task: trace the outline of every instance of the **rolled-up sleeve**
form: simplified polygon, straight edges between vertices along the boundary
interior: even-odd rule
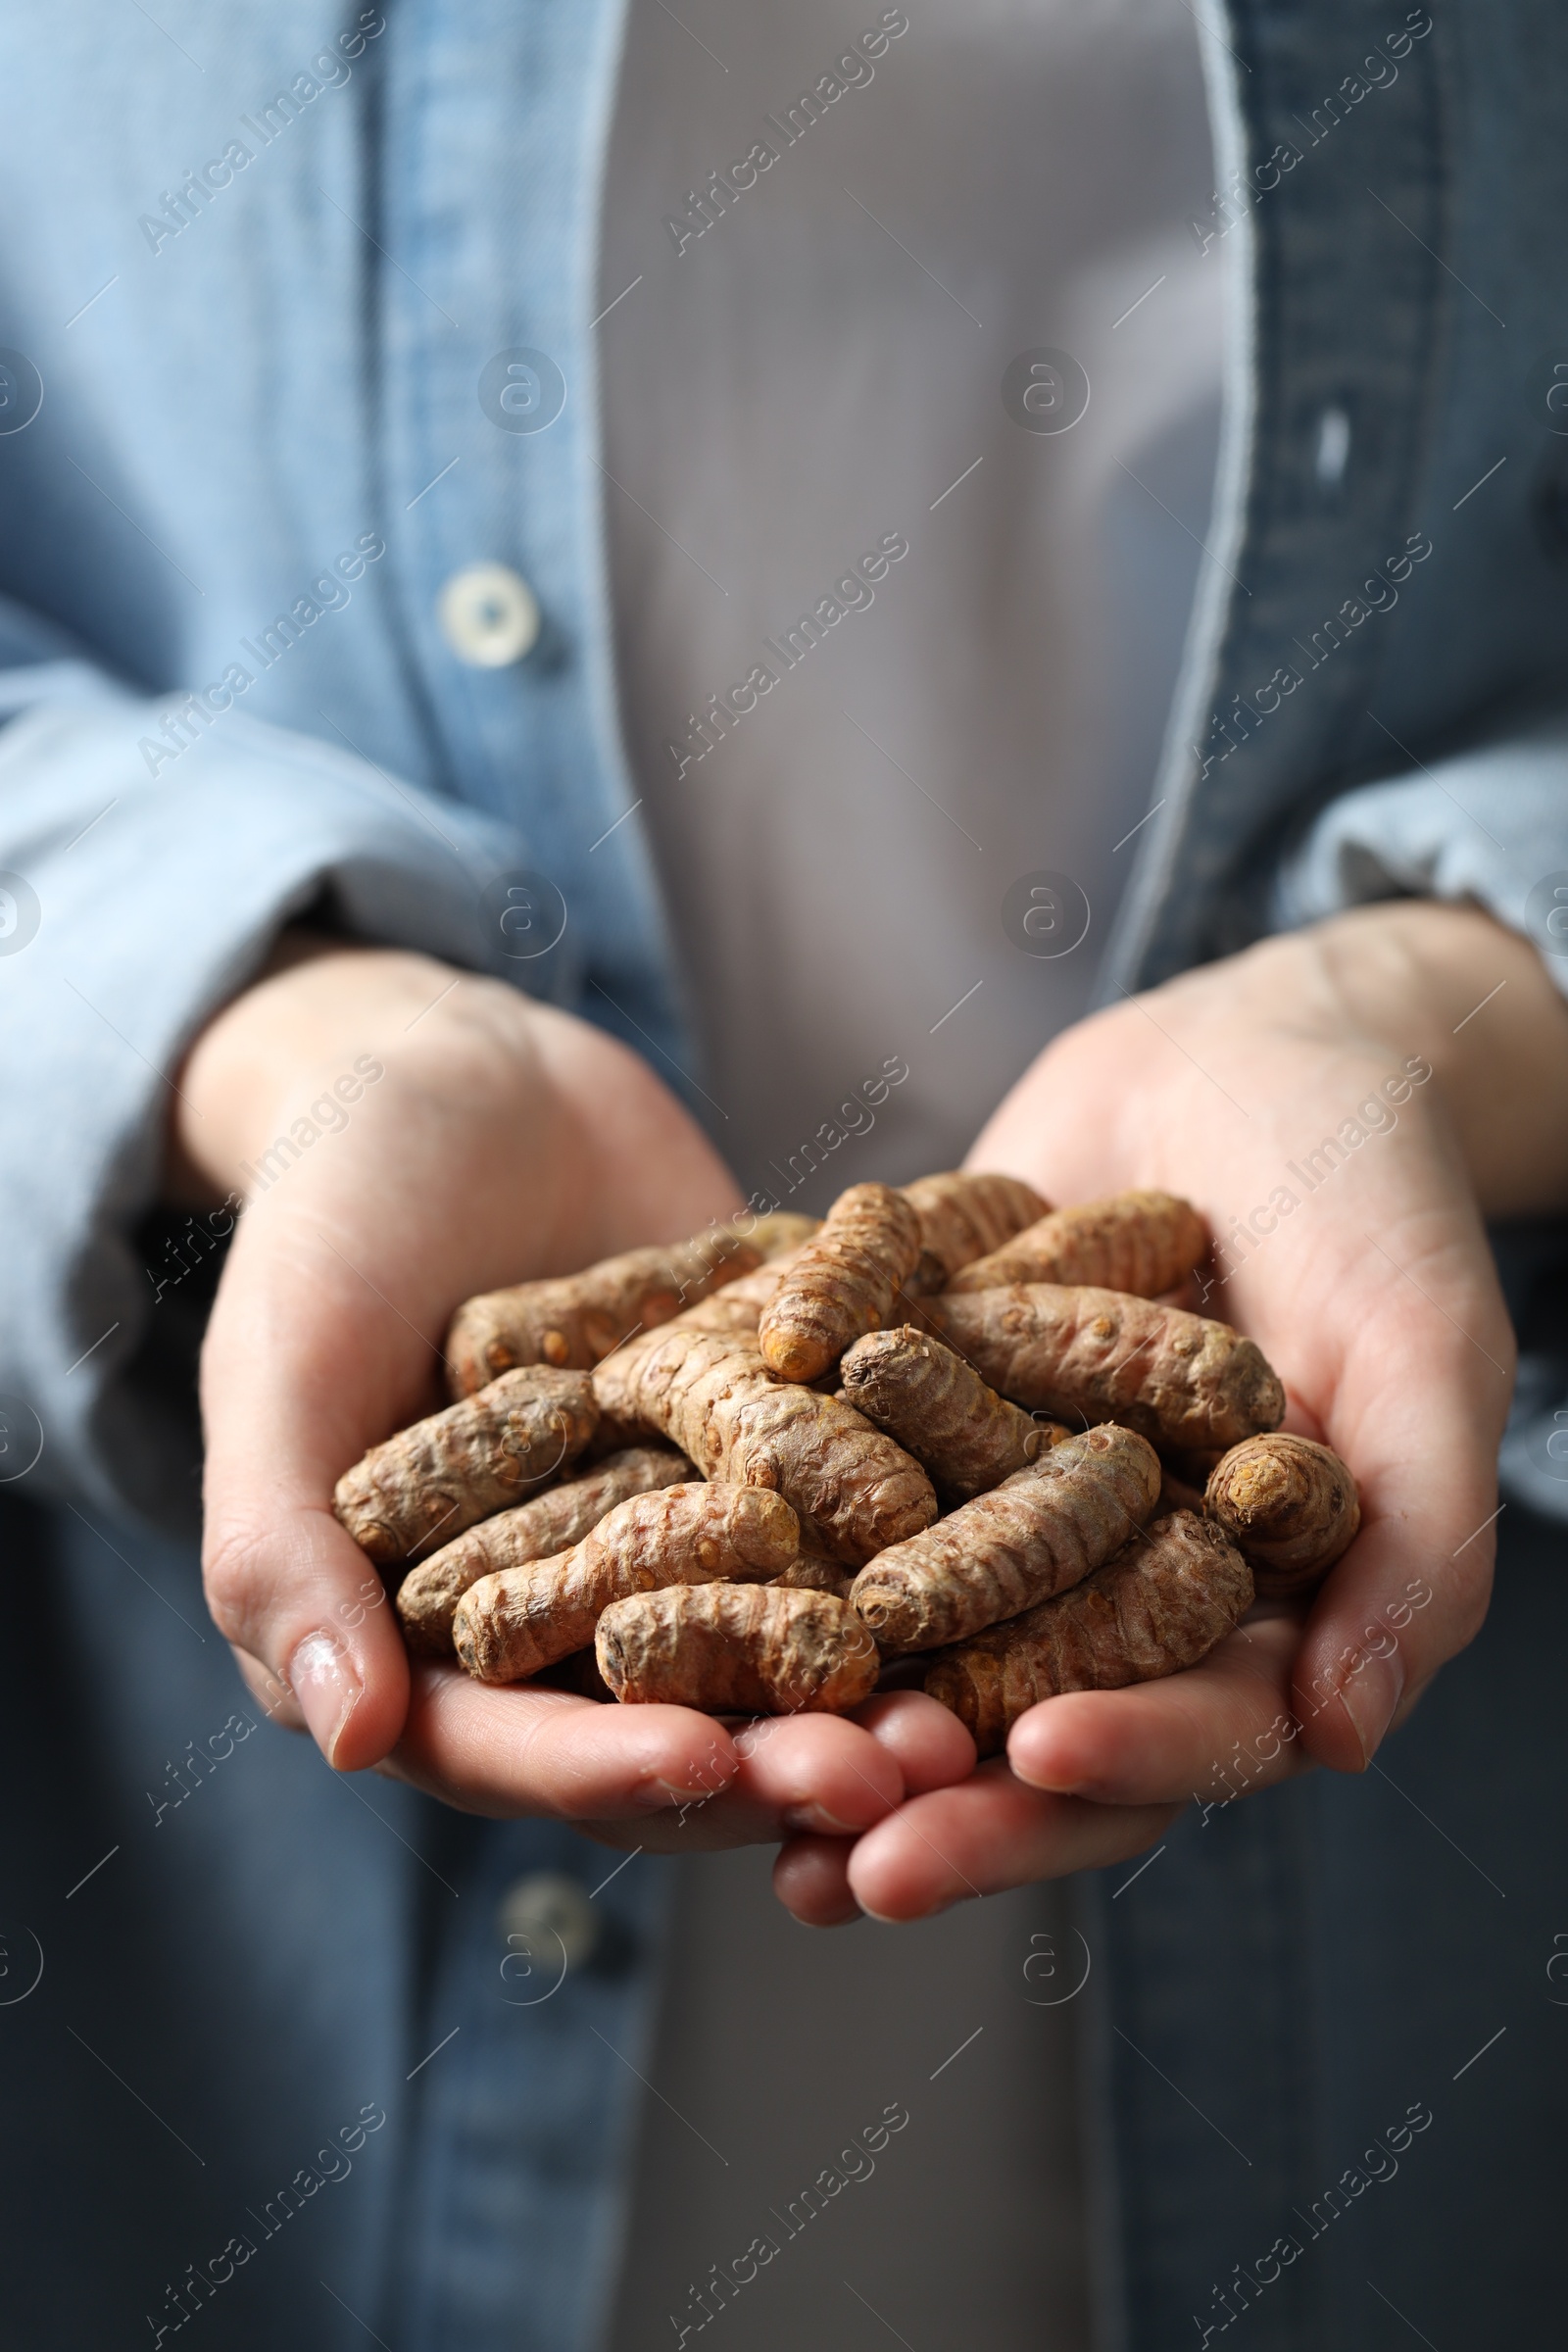
[[[1448,759],[1405,776],[1353,789],[1327,805],[1280,871],[1273,911],[1277,927],[1292,927],[1395,895],[1472,902],[1533,940],[1557,986],[1568,994],[1568,724],[1553,729]],[[1568,1522],[1568,1356],[1559,1310],[1568,1286],[1568,1219],[1494,1233],[1494,1244],[1520,1342],[1520,1377],[1499,1467],[1503,1494],[1547,1516]]]
[[[191,1424],[158,1383],[126,1376],[149,1338],[158,1294],[132,1244],[136,1227],[158,1201],[169,1102],[182,1054],[205,1021],[259,969],[283,925],[307,911],[355,938],[418,949],[475,969],[487,964],[482,896],[487,879],[519,859],[511,832],[318,742],[254,721],[234,710],[155,776],[142,747],[163,714],[40,630],[21,632],[12,613],[0,636],[28,657],[0,674],[0,709],[16,713],[0,731],[0,1191],[6,1242],[0,1252],[0,1478],[164,1520],[187,1518],[192,1495]]]
[[[1293,928],[1356,906],[1400,895],[1472,901],[1535,941],[1557,984],[1568,992],[1568,721],[1551,729],[1444,760],[1429,767],[1348,791],[1328,804],[1282,865],[1274,890],[1274,927]]]

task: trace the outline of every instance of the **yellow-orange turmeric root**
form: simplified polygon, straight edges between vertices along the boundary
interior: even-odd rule
[[[1056,1209],[1012,1237],[990,1254],[965,1264],[952,1276],[949,1288],[966,1293],[1025,1284],[1089,1285],[1150,1298],[1177,1288],[1206,1252],[1210,1239],[1200,1214],[1185,1200],[1156,1191],[1131,1191],[1095,1201]]]
[[[918,1210],[921,1227],[922,1254],[908,1286],[914,1294],[947,1289],[960,1268],[994,1251],[1046,1214],[1049,1204],[1023,1180],[998,1174],[952,1171],[924,1177],[903,1188],[905,1198]]]
[[[760,1325],[760,1349],[768,1369],[780,1379],[805,1383],[822,1376],[854,1339],[887,1325],[902,1285],[913,1274],[922,1248],[920,1215],[905,1196],[882,1184],[861,1184],[850,1188],[833,1203],[820,1231],[805,1248],[765,1307]]]
[[[1225,1454],[1209,1478],[1204,1498],[1206,1509],[1250,1563],[1258,1594],[1268,1598],[1294,1597],[1313,1588],[1349,1546],[1361,1523],[1356,1483],[1347,1464],[1330,1447],[1304,1438],[1279,1432],[1247,1439]]]
[[[719,1224],[681,1243],[631,1250],[600,1262],[574,1275],[535,1281],[472,1298],[457,1310],[447,1340],[448,1380],[454,1396],[466,1396],[511,1367],[542,1362],[561,1367],[589,1369],[635,1331],[654,1328],[729,1280],[795,1246],[814,1229],[814,1221],[782,1211],[769,1217],[743,1221],[744,1230]]]
[[[679,1447],[709,1480],[776,1489],[799,1514],[806,1541],[856,1566],[929,1524],[938,1514],[935,1493],[919,1465],[858,1413],[811,1391],[771,1379],[755,1348],[720,1334],[685,1329],[659,1332],[648,1345],[620,1350],[600,1364],[593,1378],[601,1408],[623,1423],[656,1431]]]
[[[597,1429],[599,1410],[586,1374],[535,1366],[509,1373],[464,1400],[411,1426],[374,1447],[337,1482],[333,1510],[350,1535],[378,1565],[418,1560],[479,1520],[537,1492],[582,1451]]]
[[[940,1341],[910,1326],[903,1326],[862,1337],[844,1355],[839,1370],[844,1399],[892,1436],[927,1470],[940,1492],[962,1501],[989,1490],[1038,1456],[1048,1443],[1048,1430],[986,1385],[972,1367]]]
[[[1255,1345],[1222,1323],[1102,1288],[1032,1285],[943,1297],[923,1303],[922,1320],[971,1362],[990,1386],[1021,1405],[1075,1424],[1114,1418],[1162,1446],[1184,1450],[1231,1444],[1277,1426],[1285,1410],[1284,1387]]]
[[[514,1683],[591,1643],[599,1618],[611,1601],[675,1584],[766,1582],[790,1566],[798,1553],[799,1521],[781,1496],[766,1490],[690,1483],[632,1497],[614,1508],[572,1549],[557,1557],[483,1577],[463,1596],[454,1615],[453,1634],[457,1656],[470,1674],[487,1683]]]
[[[452,1620],[460,1599],[480,1578],[560,1554],[581,1541],[617,1505],[635,1495],[687,1481],[692,1467],[682,1455],[666,1447],[634,1447],[602,1459],[587,1474],[548,1490],[529,1502],[482,1521],[431,1555],[402,1581],[395,1601],[409,1648],[423,1656],[449,1655],[453,1652]]]
[[[728,1282],[685,1309],[661,1329],[695,1329],[730,1335],[755,1348],[762,1313],[770,1302],[783,1279],[793,1270],[805,1247],[804,1242],[750,1272]],[[641,1335],[627,1343],[633,1348],[645,1344]]]
[[[1158,1520],[1079,1585],[932,1661],[923,1688],[965,1722],[982,1756],[1000,1752],[1015,1720],[1038,1701],[1068,1691],[1117,1688],[1169,1675],[1199,1662],[1238,1623],[1252,1599],[1252,1574],[1217,1525],[1186,1511]]]
[[[603,1677],[621,1703],[675,1703],[716,1712],[787,1714],[803,1711],[845,1712],[871,1694],[880,1668],[875,1644],[854,1610],[829,1593],[767,1586],[713,1585],[673,1587],[616,1601],[600,1618],[595,1648]]]
[[[1152,1447],[1134,1432],[1106,1423],[1064,1441],[986,1494],[958,1507],[930,1530],[881,1553],[860,1571],[851,1598],[885,1651],[924,1650],[961,1640],[1074,1585],[1103,1563],[1150,1515],[1158,1497],[1161,1470]]]

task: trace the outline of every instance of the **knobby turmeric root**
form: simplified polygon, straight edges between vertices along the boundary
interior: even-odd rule
[[[678,1453],[666,1447],[637,1447],[605,1457],[587,1474],[547,1491],[529,1502],[481,1522],[431,1555],[403,1580],[395,1600],[409,1647],[419,1655],[451,1655],[453,1650],[452,1620],[461,1597],[482,1577],[563,1553],[589,1534],[612,1508],[634,1495],[678,1484],[690,1478],[691,1465]]]
[[[1102,1288],[1032,1285],[943,1297],[923,1303],[922,1320],[971,1362],[992,1388],[1020,1404],[1075,1424],[1113,1418],[1164,1446],[1180,1449],[1224,1446],[1277,1426],[1285,1410],[1284,1387],[1255,1345],[1222,1323]]]
[[[808,1542],[858,1567],[881,1550],[928,1526],[937,1514],[937,1499],[926,1474],[901,1447],[857,1412],[830,1397],[770,1378],[756,1348],[719,1334],[685,1329],[659,1332],[650,1344],[617,1351],[599,1366],[593,1380],[601,1408],[621,1422],[657,1431],[686,1453],[705,1478],[727,1484],[773,1488],[796,1509]]]
[[[507,1373],[471,1396],[415,1424],[374,1447],[337,1483],[334,1512],[356,1542],[378,1565],[417,1560],[481,1519],[520,1500],[553,1478],[587,1446],[600,1416],[587,1375],[537,1366]]]
[[[1068,1691],[1114,1688],[1164,1677],[1197,1663],[1235,1627],[1252,1600],[1252,1574],[1217,1525],[1186,1511],[1156,1521],[1082,1583],[933,1661],[923,1688],[964,1721],[983,1757],[1001,1751],[1013,1722],[1038,1701]]]
[[[680,1243],[632,1250],[602,1261],[577,1274],[527,1283],[471,1298],[458,1309],[447,1338],[448,1381],[454,1396],[466,1396],[513,1366],[539,1363],[587,1370],[636,1330],[654,1328],[732,1277],[748,1272],[808,1237],[816,1222],[786,1211],[753,1221],[746,1233],[721,1224]]]
[[[763,1311],[760,1326],[760,1352],[769,1370],[783,1380],[808,1383],[823,1374],[854,1340],[888,1323],[898,1293],[915,1270],[922,1245],[920,1215],[905,1196],[880,1183],[852,1186],[835,1200],[818,1234],[807,1245]]]
[[[648,1348],[655,1340],[688,1330],[717,1334],[755,1350],[760,1317],[781,1280],[799,1258],[804,1244],[798,1244],[744,1275],[731,1279],[662,1324],[631,1336],[612,1353],[620,1358]],[[648,1425],[633,1424],[608,1412],[602,1417],[600,1434],[589,1450],[590,1460],[599,1453],[640,1444],[655,1433]],[[799,1217],[796,1222],[815,1227],[816,1221]]]
[[[1277,1434],[1284,1391],[1255,1346],[1224,1325],[1160,1304],[1207,1246],[1199,1212],[1173,1196],[1144,1191],[1054,1211],[1019,1179],[950,1171],[908,1186],[852,1186],[821,1222],[781,1212],[467,1301],[453,1322],[449,1371],[461,1401],[375,1448],[338,1483],[337,1515],[374,1560],[411,1566],[397,1598],[409,1644],[499,1684],[535,1676],[585,1694],[752,1712],[853,1707],[875,1687],[879,1655],[902,1653],[995,1753],[1018,1712],[1054,1690],[1116,1686],[1195,1663],[1261,1592],[1303,1592],[1342,1554],[1359,1523],[1353,1479],[1328,1448]]]
[[[709,1585],[698,1587],[675,1586],[612,1602],[599,1621],[595,1651],[605,1681],[621,1703],[676,1703],[714,1712],[789,1714],[801,1711],[846,1712],[870,1695],[880,1669],[875,1643],[853,1608],[828,1593],[768,1586]]]
[[[522,1680],[591,1642],[601,1614],[612,1600],[676,1584],[767,1581],[789,1567],[798,1555],[799,1521],[782,1497],[766,1490],[691,1483],[638,1495],[616,1506],[573,1548],[558,1557],[481,1577],[462,1598],[454,1615],[453,1636],[458,1657],[471,1675],[489,1684]]]
[[[886,1550],[862,1569],[852,1589],[852,1601],[884,1649],[899,1652],[926,1649],[964,1639],[1077,1583],[1103,1563],[1152,1512],[1160,1490],[1160,1466],[1152,1446],[1132,1431],[1106,1424],[1061,1442],[989,1493],[963,1504],[928,1531]]]
[[[897,1440],[928,1471],[939,1490],[961,1501],[987,1491],[1039,1455],[1049,1442],[1047,1430],[989,1387],[965,1361],[938,1340],[908,1325],[860,1338],[846,1353],[840,1365],[843,1397]]]
[[[902,1189],[920,1216],[922,1251],[909,1287],[916,1293],[937,1292],[950,1286],[960,1268],[994,1251],[1047,1213],[1048,1203],[1023,1180],[998,1174],[948,1172],[921,1178]]]
[[[802,1591],[826,1592],[847,1601],[857,1573],[854,1569],[822,1552],[803,1544],[800,1554],[783,1573],[768,1580],[773,1586]]]
[[[672,1318],[662,1329],[697,1329],[730,1335],[755,1348],[760,1319],[782,1281],[799,1261],[805,1245],[800,1244],[750,1272],[729,1281]],[[641,1335],[627,1343],[634,1348],[645,1344]]]
[[[1149,1298],[1176,1288],[1205,1255],[1210,1240],[1201,1216],[1186,1200],[1156,1191],[1130,1191],[1106,1199],[1052,1211],[984,1257],[965,1264],[952,1275],[948,1288],[966,1293],[1025,1284],[1091,1285]]]
[[[1282,1432],[1249,1438],[1225,1454],[1209,1478],[1203,1500],[1208,1512],[1250,1563],[1258,1594],[1271,1599],[1295,1596],[1314,1587],[1347,1549],[1360,1527],[1360,1506],[1355,1481],[1347,1464],[1325,1445]]]

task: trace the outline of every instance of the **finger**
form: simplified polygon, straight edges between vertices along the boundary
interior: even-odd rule
[[[966,1783],[912,1799],[856,1842],[848,1860],[848,1885],[863,1911],[893,1923],[927,1917],[964,1899],[1128,1859],[1154,1841],[1179,1810],[1168,1806],[1103,1806],[1027,1788],[1002,1764],[989,1764]]]
[[[405,1392],[426,1378],[417,1336],[328,1249],[254,1209],[241,1221],[203,1352],[203,1395],[207,1444],[203,1567],[209,1606],[220,1629],[241,1652],[283,1685],[329,1763],[352,1772],[379,1759],[398,1736],[408,1700],[408,1660],[381,1577],[330,1512],[333,1485],[342,1470],[418,1402]]]
[[[1367,1526],[1318,1594],[1295,1667],[1292,1699],[1308,1752],[1335,1770],[1363,1771],[1388,1733],[1406,1717],[1439,1668],[1473,1639],[1485,1617],[1495,1560],[1494,1469],[1491,1460],[1452,1465],[1436,1482],[1446,1493],[1398,1500],[1405,1480],[1369,1482],[1374,1495],[1391,1507]],[[1471,1511],[1478,1512],[1472,1536],[1453,1551],[1449,1540]]]
[[[855,1835],[890,1814],[906,1793],[897,1759],[856,1721],[825,1715],[806,1715],[789,1718],[765,1718],[726,1724],[739,1763],[732,1780],[711,1793],[684,1801],[670,1815],[642,1826],[638,1836],[650,1851],[717,1850],[743,1843],[775,1842],[801,1833],[822,1835],[846,1851]]]
[[[734,1792],[775,1812],[782,1830],[854,1836],[886,1816],[905,1798],[906,1787],[896,1755],[867,1729],[853,1721],[825,1714],[760,1719],[736,1732],[733,1742],[741,1762]]]
[[[291,1690],[258,1660],[231,1643],[232,1654],[253,1699],[269,1719],[279,1728],[309,1736],[309,1728]]]
[[[911,1796],[969,1778],[975,1767],[976,1751],[972,1738],[956,1716],[922,1691],[886,1692],[867,1701],[855,1711],[853,1720],[870,1732],[880,1747],[897,1761],[906,1794]]]
[[[732,1786],[741,1767],[734,1743],[724,1727],[691,1709],[665,1705],[615,1707],[546,1688],[483,1686],[445,1662],[417,1662],[413,1666],[406,1727],[384,1768],[454,1807],[496,1819],[543,1813],[597,1824],[703,1806]]]
[[[772,1875],[773,1889],[786,1909],[802,1924],[822,1928],[852,1924],[864,1916],[849,1886],[850,1842],[840,1838],[797,1835],[784,1844],[775,1862]]]
[[[406,1732],[384,1768],[452,1805],[493,1818],[546,1813],[579,1821],[605,1837],[630,1822],[648,1850],[705,1850],[782,1838],[792,1827],[855,1834],[889,1814],[906,1793],[896,1761],[859,1725],[822,1714],[725,1726],[692,1709],[662,1705],[617,1707],[532,1686],[498,1688],[478,1684],[444,1662],[421,1662],[414,1668]]]
[[[1179,1802],[1193,1797],[1218,1804],[1306,1769],[1311,1760],[1302,1750],[1291,1691],[1291,1673],[1301,1631],[1299,1616],[1283,1611],[1249,1620],[1196,1667],[1164,1679],[1120,1690],[1069,1693],[1047,1699],[1019,1717],[1007,1740],[1007,1758],[1015,1777],[1033,1788],[1113,1804]]]
[[[1323,1414],[1328,1439],[1355,1470],[1362,1500],[1362,1531],[1316,1597],[1297,1663],[1293,1694],[1307,1751],[1334,1769],[1362,1771],[1388,1731],[1405,1716],[1440,1666],[1473,1639],[1485,1617],[1494,1565],[1497,1446],[1511,1389],[1512,1340],[1485,1259],[1456,1266],[1449,1242],[1424,1250],[1419,1219],[1390,1232],[1381,1294],[1368,1297],[1367,1316]],[[1432,1312],[1421,1294],[1441,1299],[1446,1312]]]

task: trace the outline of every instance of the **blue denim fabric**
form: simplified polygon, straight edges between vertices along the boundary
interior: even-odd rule
[[[620,36],[619,7],[402,6],[394,18],[288,0],[188,27],[193,62],[145,16],[96,4],[58,27],[15,12],[0,29],[0,212],[18,225],[0,259],[0,344],[25,355],[45,385],[35,420],[0,438],[0,649],[12,720],[0,738],[0,867],[23,875],[41,909],[36,939],[1,962],[0,1095],[29,1104],[26,1144],[5,1163],[7,1203],[29,1242],[0,1272],[0,1390],[25,1396],[80,1488],[157,1513],[183,1475],[180,1439],[126,1374],[147,1332],[150,1299],[124,1236],[155,1191],[166,1071],[210,1012],[257,966],[280,923],[309,906],[356,932],[505,972],[658,1051],[671,1040],[662,923],[635,821],[616,730],[595,436],[593,320],[598,192]],[[535,588],[546,625],[531,659],[500,669],[466,666],[439,634],[436,598],[453,570],[484,559],[513,564]],[[493,875],[542,870],[566,900],[566,935],[542,962],[508,963],[482,893]],[[548,352],[566,385],[562,413],[540,432],[505,430],[479,404],[485,365],[518,346]],[[192,714],[185,698],[229,672],[229,707]],[[71,200],[40,201],[65,143],[74,155]],[[181,197],[182,172],[211,162],[229,183]],[[265,632],[282,613],[296,638],[270,657]]]
[[[533,983],[628,1034],[674,1037],[661,919],[634,823],[597,844],[630,804],[614,723],[594,425],[594,214],[620,30],[614,0],[402,0],[385,15],[296,0],[176,17],[83,1],[0,22],[0,342],[42,377],[44,407],[0,454],[0,861],[37,896],[37,940],[0,962],[0,1384],[44,1429],[43,1483],[96,1516],[0,1502],[8,1595],[4,1930],[6,2336],[26,2347],[183,2334],[225,2346],[555,2347],[591,2336],[608,2278],[660,1904],[659,1871],[641,1860],[604,1890],[623,1955],[531,2010],[508,2005],[493,1907],[508,1879],[548,1862],[598,1884],[600,1853],[556,1828],[465,1822],[385,1782],[334,1783],[307,1748],[258,1724],[203,1613],[189,1546],[126,1527],[127,1510],[174,1527],[192,1515],[189,1393],[148,1372],[159,1326],[129,1238],[156,1186],[162,1068],[306,906],[353,931],[500,969],[482,893],[498,870],[542,867],[568,899],[569,939]],[[1568,470],[1530,375],[1564,315],[1568,17],[1548,0],[1448,0],[1419,34],[1353,0],[1235,0],[1204,14],[1226,195],[1195,232],[1251,279],[1209,574],[1117,968],[1149,980],[1253,935],[1288,845],[1317,873],[1348,835],[1351,790],[1396,888],[1398,847],[1448,823],[1424,770],[1562,703]],[[1438,2342],[1544,2334],[1563,2170],[1541,2091],[1554,2048],[1553,1939],[1568,1908],[1540,1833],[1561,1803],[1557,1539],[1508,1534],[1498,1612],[1365,1783],[1315,1782],[1190,1825],[1103,1921],[1112,2000],[1103,2045],[1124,2342],[1139,2352],[1219,2324],[1211,2299],[1416,2100],[1435,2118],[1399,2162],[1226,2324],[1279,2347],[1401,2340],[1361,2273]],[[540,594],[546,636],[528,663],[487,672],[456,662],[432,617],[443,579],[479,557],[514,564]],[[1568,865],[1568,823],[1550,765],[1538,798],[1503,776],[1492,816],[1511,876]],[[519,346],[548,352],[567,392],[548,431],[508,432],[479,404],[486,363]],[[158,1815],[187,1743],[234,1742],[186,1798]],[[176,715],[232,663],[252,673],[231,709]],[[254,651],[279,612],[301,632],[275,659]],[[1398,74],[1345,91],[1378,45]],[[1446,835],[1418,887],[1464,868]]]
[[[1208,2342],[1244,2352],[1378,2352],[1406,2340],[1524,2346],[1559,2335],[1568,2269],[1560,2229],[1562,2067],[1568,1997],[1568,1873],[1555,1828],[1568,1804],[1568,1750],[1559,1687],[1568,1635],[1562,1532],[1513,1507],[1501,1522],[1497,1592],[1485,1629],[1360,1779],[1315,1774],[1259,1798],[1225,1801],[1245,1786],[1246,1760],[1217,1757],[1211,1811],[1195,1802],[1134,1884],[1127,1869],[1096,1877],[1084,1918],[1097,1960],[1096,2067],[1100,2096],[1111,2112],[1118,2303],[1106,2340],[1131,2352]]]
[[[1159,783],[1112,964],[1124,985],[1145,984],[1255,938],[1271,920],[1270,876],[1315,815],[1358,783],[1391,778],[1426,814],[1410,821],[1461,840],[1474,829],[1430,774],[1452,752],[1503,747],[1532,719],[1568,702],[1568,446],[1545,400],[1568,295],[1568,259],[1553,226],[1568,204],[1568,156],[1554,126],[1568,57],[1568,18],[1546,0],[1369,9],[1363,0],[1233,0],[1205,13],[1205,43],[1223,185],[1191,225],[1215,267],[1239,267],[1247,281],[1244,339],[1234,364],[1214,528]],[[1495,813],[1479,811],[1516,864],[1539,874],[1568,862],[1568,766],[1556,762],[1552,821],[1542,831],[1540,798],[1516,805],[1502,760]]]
[[[590,341],[598,183],[621,24],[617,7],[402,6],[395,18],[289,1],[172,24],[96,5],[58,24],[14,14],[0,29],[0,197],[10,228],[0,269],[0,340],[43,376],[42,412],[0,443],[1,863],[36,893],[38,937],[1,963],[8,1231],[0,1313],[5,1466],[42,1426],[44,1457],[24,1483],[75,1498],[52,1520],[0,1498],[10,1616],[2,1987],[23,1987],[37,1938],[43,1981],[0,2015],[8,2041],[1,2333],[18,2346],[183,2338],[230,2347],[390,2341],[403,2347],[559,2347],[591,2337],[611,2283],[662,1894],[658,1866],[638,1861],[596,1898],[618,1928],[547,2002],[517,2007],[495,1905],[520,1872],[564,1868],[593,1888],[616,1859],[551,1825],[468,1822],[378,1778],[336,1786],[308,1748],[260,1721],[204,1611],[192,1551],[126,1523],[126,1508],[175,1528],[193,1521],[194,1427],[178,1293],[156,1301],[132,1237],[158,1184],[163,1068],[307,906],[363,935],[503,970],[482,894],[496,872],[542,868],[569,902],[569,937],[528,984],[630,1033],[670,1034],[661,924],[634,826],[590,849],[630,804],[613,720]],[[486,557],[515,565],[539,595],[546,634],[529,662],[495,672],[461,665],[435,629],[435,595],[452,569]],[[519,345],[548,351],[568,393],[547,432],[503,431],[477,399],[484,363]],[[170,227],[164,194],[235,139],[251,159]],[[229,708],[164,720],[233,663],[252,674]],[[296,642],[266,644],[276,614],[295,617]]]
[[[206,1613],[189,1546],[0,1498],[9,1637],[0,1655],[0,1741],[7,1797],[0,1928],[0,2023],[7,2129],[0,2138],[0,2338],[16,2348],[184,2340],[238,2352],[363,2343],[366,2326],[401,2352],[547,2352],[591,2339],[612,2282],[626,2164],[662,1923],[662,1872],[646,1857],[632,1863],[553,1824],[473,1821],[373,1774],[337,1781],[305,1740],[278,1733],[248,1694]],[[497,1908],[509,1883],[542,1869],[577,1878],[604,1921],[598,1951],[578,1969],[548,1948],[512,1959]]]

